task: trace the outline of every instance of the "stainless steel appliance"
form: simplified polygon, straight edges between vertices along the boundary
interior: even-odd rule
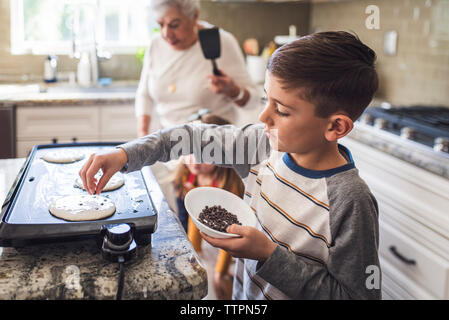
[[[368,107],[360,119],[361,122],[392,133],[397,135],[402,138],[407,140],[411,140],[431,148],[437,152],[449,153],[449,108],[445,107],[425,106],[393,107],[389,105]]]

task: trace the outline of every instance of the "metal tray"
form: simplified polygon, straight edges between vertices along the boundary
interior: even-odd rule
[[[121,223],[127,223],[131,225],[136,241],[139,245],[145,245],[151,243],[151,235],[157,228],[157,213],[141,171],[124,174],[125,183],[121,188],[107,192],[102,192],[101,195],[110,199],[116,204],[116,212],[110,217],[99,220],[75,222],[62,220],[51,215],[48,209],[49,205],[54,199],[69,195],[87,193],[76,186],[75,181],[79,171],[91,153],[112,149],[120,143],[85,143],[38,145],[33,148],[10,190],[2,207],[0,225],[0,246],[21,246],[30,244],[81,239],[88,237],[102,238],[105,225]],[[50,163],[40,159],[45,153],[56,148],[61,149],[75,149],[85,154],[84,159],[73,163],[65,164]]]

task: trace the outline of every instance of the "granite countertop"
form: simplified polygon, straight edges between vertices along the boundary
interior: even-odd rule
[[[449,179],[449,154],[441,152],[435,152],[432,148],[413,141],[404,139],[392,133],[378,129],[366,124],[360,122],[356,122],[353,131],[344,139],[348,138],[353,139],[371,147],[384,152],[393,156],[444,178]]]
[[[118,264],[103,259],[99,248],[92,239],[74,242],[64,242],[15,248],[11,247],[0,247],[0,299],[114,299],[117,291],[119,276]],[[137,258],[125,263],[125,277],[122,299],[200,299],[207,295],[207,275],[179,222],[170,209],[158,185],[152,187],[150,191],[158,214],[158,228],[152,235],[151,246],[139,247]],[[25,159],[0,160],[0,199],[2,203]],[[154,178],[148,166],[141,171]]]
[[[0,107],[13,105],[18,106],[26,106],[81,105],[122,104],[134,103],[138,82],[136,81],[119,81],[105,87],[95,86],[87,88],[83,88],[65,83],[47,84],[39,83],[41,84],[17,85],[0,85]]]

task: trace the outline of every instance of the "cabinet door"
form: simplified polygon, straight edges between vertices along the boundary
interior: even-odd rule
[[[134,105],[106,105],[100,107],[101,112],[100,119],[100,139],[103,141],[127,141],[136,138],[137,126],[137,122],[134,111]]]
[[[22,141],[29,140],[45,140],[60,136],[61,137],[98,138],[99,126],[99,107],[93,106],[61,106],[35,107],[18,107],[17,112],[17,139]]]
[[[16,147],[17,153],[17,157],[21,158],[23,157],[27,157],[32,149],[36,145],[43,145],[50,144],[54,143],[53,139],[56,139],[56,143],[69,143],[74,142],[73,137],[56,137],[51,139],[31,140],[21,140],[17,141]],[[78,138],[75,142],[98,142],[98,138]]]
[[[388,272],[387,290],[392,289],[386,294],[394,297],[408,299],[407,295],[420,299],[449,299],[449,219],[446,211],[449,206],[449,184],[448,180],[349,138],[345,138],[342,142],[352,151],[356,165],[360,171],[360,176],[365,180],[378,201],[379,209],[379,233],[380,237],[379,254],[383,259],[381,263],[382,273]]]
[[[449,262],[422,245],[408,237],[382,220],[380,220],[379,227],[380,236],[379,251],[380,254],[412,281],[429,291],[439,299],[448,299],[447,292],[449,272]]]

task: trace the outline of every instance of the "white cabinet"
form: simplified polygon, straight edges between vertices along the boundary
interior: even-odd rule
[[[91,105],[83,106],[49,106],[45,107],[37,106],[19,106],[17,109],[17,139],[16,143],[17,157],[26,157],[34,145],[58,143],[83,142],[104,142],[111,141],[118,142],[130,140],[136,138],[136,122],[133,105],[103,105],[99,106]]]
[[[100,141],[126,141],[134,139],[137,137],[137,124],[133,106],[126,105],[128,106],[100,106]]]
[[[449,299],[449,180],[436,175],[371,147],[349,138],[344,138],[341,143],[349,148],[353,155],[356,166],[360,170],[360,175],[366,182],[377,199],[379,206],[379,232],[380,236],[379,251],[381,262],[383,295],[384,299]]]
[[[390,264],[384,267],[384,274],[395,269],[400,271],[403,276],[404,280],[397,278],[395,282],[399,284],[404,288],[413,296],[420,299],[426,299],[431,298],[444,299],[448,299],[448,291],[449,261],[438,255],[433,250],[414,240],[401,231],[403,229],[400,225],[396,225],[388,216],[384,216],[380,221],[380,239],[379,254]],[[418,291],[413,288],[414,283],[423,290]],[[436,241],[439,235],[435,234]]]
[[[99,108],[88,106],[52,106],[50,107],[19,107],[17,111],[17,139],[20,140],[34,139],[63,136],[98,138]]]

